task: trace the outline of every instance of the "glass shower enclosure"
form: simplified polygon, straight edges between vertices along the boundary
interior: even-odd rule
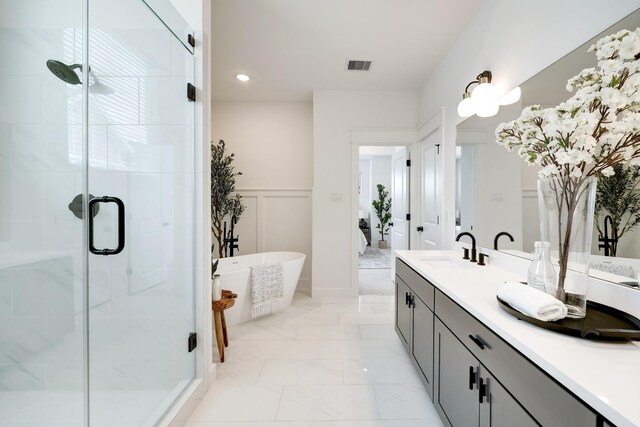
[[[194,63],[191,31],[167,0],[19,0],[0,0],[0,426],[136,426],[156,424],[196,377],[195,356],[189,338],[195,329],[195,285],[201,271],[195,260],[195,235],[200,231],[195,220],[195,186],[196,178],[194,139]]]

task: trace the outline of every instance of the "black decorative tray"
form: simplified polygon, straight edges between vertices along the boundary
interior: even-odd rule
[[[587,301],[587,313],[584,319],[571,319],[567,318],[552,322],[546,322],[526,315],[517,310],[504,301],[497,297],[499,306],[504,310],[517,318],[542,328],[569,335],[587,339],[615,341],[629,340],[640,341],[640,320],[629,314],[608,306],[591,301]]]

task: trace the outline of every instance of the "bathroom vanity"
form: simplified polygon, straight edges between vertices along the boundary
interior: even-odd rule
[[[541,425],[546,427],[587,426],[640,426],[640,417],[634,392],[640,380],[640,344],[631,342],[595,342],[557,334],[520,321],[500,309],[496,300],[497,289],[506,281],[518,281],[524,279],[518,274],[493,266],[482,266],[462,260],[459,253],[448,251],[398,251],[396,265],[396,330],[423,382],[444,424],[453,427],[480,426],[513,426],[524,427]]]

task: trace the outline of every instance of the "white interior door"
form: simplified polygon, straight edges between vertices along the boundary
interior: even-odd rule
[[[409,212],[409,193],[408,189],[409,181],[409,169],[407,165],[408,156],[407,149],[403,148],[397,152],[392,157],[392,189],[391,193],[392,201],[392,222],[393,226],[391,229],[392,237],[391,241],[392,245],[392,270],[395,265],[395,250],[404,250],[409,249],[409,221],[407,221],[406,216]]]
[[[421,185],[420,218],[419,224],[417,228],[419,239],[419,248],[422,250],[429,250],[438,249],[442,247],[441,241],[442,237],[442,226],[440,218],[441,180],[440,143],[440,132],[439,128],[418,145],[421,159]]]

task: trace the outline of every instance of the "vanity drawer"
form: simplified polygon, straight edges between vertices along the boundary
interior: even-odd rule
[[[434,298],[435,300],[434,291],[435,289],[433,285],[413,270],[399,258],[396,258],[396,275],[400,277],[413,291],[424,302],[427,307],[433,311],[434,307]]]
[[[597,418],[596,414],[531,362],[440,291],[436,289],[435,302],[435,314],[497,379],[522,406],[544,427],[584,426],[596,426]]]

